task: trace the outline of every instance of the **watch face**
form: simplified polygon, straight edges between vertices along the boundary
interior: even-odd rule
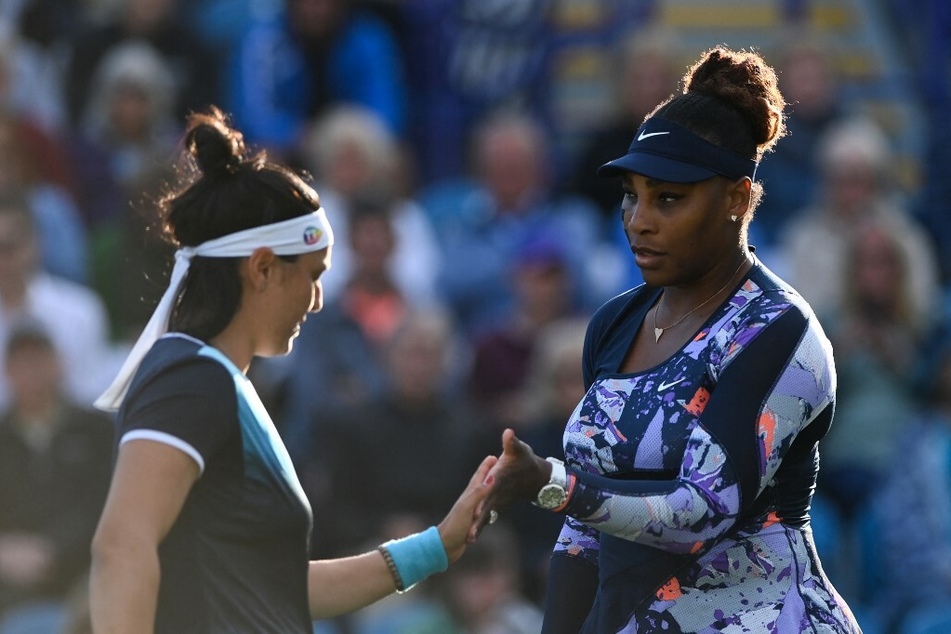
[[[565,489],[556,484],[548,484],[539,491],[537,498],[537,505],[546,509],[552,509],[556,508],[564,503],[567,497]]]

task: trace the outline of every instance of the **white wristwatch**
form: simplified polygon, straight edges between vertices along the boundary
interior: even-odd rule
[[[552,469],[549,482],[540,489],[533,504],[541,508],[548,510],[553,510],[563,505],[567,499],[567,472],[563,462],[555,458],[549,457],[545,459],[552,465]]]

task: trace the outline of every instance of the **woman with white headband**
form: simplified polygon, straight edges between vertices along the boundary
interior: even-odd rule
[[[599,167],[600,175],[619,179],[623,192],[620,217],[645,283],[608,301],[590,320],[581,364],[587,392],[566,424],[563,461],[538,457],[508,429],[503,436],[504,451],[492,473],[496,483],[485,504],[487,515],[520,498],[566,517],[550,562],[544,633],[601,634],[616,632],[860,632],[857,622],[823,571],[812,540],[809,511],[818,468],[818,448],[832,421],[837,383],[831,347],[808,303],[755,257],[748,242],[748,227],[761,191],[754,174],[761,158],[784,133],[783,100],[773,71],[758,54],[717,48],[707,52],[684,76],[683,91],[657,106],[635,133],[627,154]]]
[[[403,591],[460,557],[473,535],[477,508],[491,487],[484,480],[495,459],[487,457],[440,526],[380,546],[377,550],[343,560],[307,561],[313,514],[278,434],[245,374],[253,357],[286,354],[308,314],[322,308],[321,275],[330,268],[333,234],[314,190],[287,168],[246,153],[241,136],[217,110],[190,117],[185,147],[198,168],[183,188],[160,200],[164,223],[178,249],[169,287],[114,383],[95,404],[102,409],[118,410],[116,465],[109,495],[94,539],[91,590],[92,620],[96,633],[312,632],[312,621],[356,610],[396,591]]]

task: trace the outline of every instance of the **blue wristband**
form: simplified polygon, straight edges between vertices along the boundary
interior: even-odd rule
[[[449,564],[446,552],[437,528],[433,526],[424,531],[401,539],[388,541],[382,546],[389,554],[396,568],[403,587],[401,591],[407,591],[416,584],[435,573],[445,571]]]

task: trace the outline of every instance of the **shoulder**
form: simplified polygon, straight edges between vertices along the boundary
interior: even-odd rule
[[[746,284],[739,290],[734,299],[745,311],[749,315],[757,314],[774,316],[791,311],[799,315],[806,320],[814,320],[814,314],[810,305],[794,287],[774,273],[763,264],[758,264],[751,273]]]
[[[133,380],[126,402],[133,401],[144,393],[152,393],[159,398],[170,395],[220,397],[223,390],[233,392],[233,378],[229,370],[213,358],[199,354],[204,344],[188,337],[172,335],[164,337],[156,342],[144,358]]]
[[[754,341],[764,339],[753,348],[779,354],[785,352],[810,366],[823,366],[825,372],[832,373],[832,349],[824,330],[809,304],[794,288],[760,264],[730,301],[734,307],[712,338],[721,363],[726,365],[752,347]]]
[[[118,414],[118,437],[121,443],[132,432],[150,434],[149,437],[174,438],[175,447],[188,447],[187,452],[202,466],[226,442],[238,431],[238,392],[232,372],[220,362],[199,352],[206,346],[198,341],[172,335],[160,339],[144,358]]]

